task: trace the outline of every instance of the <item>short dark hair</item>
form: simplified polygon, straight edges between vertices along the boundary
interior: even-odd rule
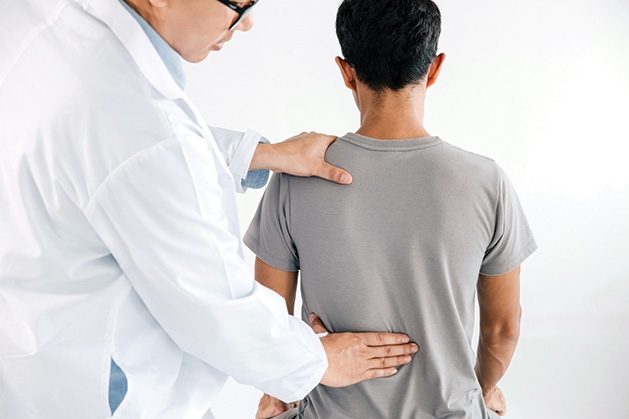
[[[388,88],[395,91],[416,83],[427,75],[430,66],[436,56],[439,36],[441,31],[441,14],[436,4],[430,0],[344,0],[338,10],[336,20],[336,32],[344,58],[355,68],[357,78],[371,89],[380,92]]]

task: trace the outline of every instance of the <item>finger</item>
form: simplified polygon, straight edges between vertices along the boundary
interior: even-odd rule
[[[377,346],[373,346],[368,348],[368,356],[371,358],[377,358],[397,356],[408,355],[416,353],[419,349],[418,345],[414,343],[397,345]]]
[[[412,360],[412,356],[408,355],[402,355],[402,356],[375,358],[368,360],[367,365],[370,369],[385,369],[398,366],[404,365],[410,363]]]
[[[327,143],[328,146],[334,142],[338,137],[336,136],[334,136],[322,134],[320,135],[325,138],[324,142]]]
[[[311,327],[315,333],[319,334],[320,333],[329,333],[327,329],[319,317],[315,314],[310,314],[309,319],[311,326]]]
[[[398,371],[394,368],[386,368],[384,369],[376,368],[374,369],[370,369],[364,372],[361,376],[361,381],[371,379],[389,377],[395,375]]]
[[[351,184],[353,180],[351,175],[346,171],[334,166],[324,162],[322,163],[320,168],[316,171],[315,175],[322,178],[336,183],[343,184]]]
[[[358,333],[359,336],[367,346],[383,346],[408,343],[410,340],[408,336],[403,334],[393,333],[375,332],[370,333]]]

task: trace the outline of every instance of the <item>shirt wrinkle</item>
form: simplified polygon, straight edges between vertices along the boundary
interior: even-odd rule
[[[32,30],[32,36],[24,41],[23,46],[19,48],[19,52],[15,54],[15,58],[12,62],[12,64],[7,66],[7,70],[4,74],[0,74],[0,91],[4,85],[4,81],[8,75],[18,62],[26,50],[28,50],[33,41],[44,32],[52,27],[58,20],[69,3],[63,4],[60,3],[58,11],[57,8],[52,14],[53,18],[47,20],[37,27]]]
[[[120,170],[125,166],[127,166],[133,160],[137,158],[141,155],[156,148],[165,142],[178,137],[173,135],[158,142],[149,147],[139,150],[128,157],[119,164],[101,181],[92,194],[84,208],[80,208],[84,214],[88,212],[90,207],[96,196],[108,181]]]

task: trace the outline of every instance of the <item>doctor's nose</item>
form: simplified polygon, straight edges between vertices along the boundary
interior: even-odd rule
[[[245,32],[250,30],[253,26],[254,22],[253,18],[253,14],[250,13],[239,22],[233,29],[235,32],[236,30]]]

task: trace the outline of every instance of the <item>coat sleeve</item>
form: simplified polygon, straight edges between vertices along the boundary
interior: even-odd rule
[[[320,380],[327,367],[327,359],[320,341],[305,323],[287,313],[283,298],[255,282],[242,256],[242,244],[233,223],[238,223],[235,215],[226,213],[225,201],[235,200],[234,190],[226,190],[227,181],[214,156],[200,138],[171,138],[163,141],[137,154],[118,167],[97,189],[85,209],[85,214],[99,236],[103,241],[152,315],[182,350],[202,360],[244,384],[250,385],[287,402],[303,398]]]
[[[249,171],[251,161],[258,143],[270,143],[267,139],[255,131],[249,130],[244,132],[209,126],[210,130],[215,141],[230,169],[234,178],[235,185],[237,192],[245,192],[247,188],[258,189],[263,187],[267,183],[269,176],[269,170],[259,170]]]

